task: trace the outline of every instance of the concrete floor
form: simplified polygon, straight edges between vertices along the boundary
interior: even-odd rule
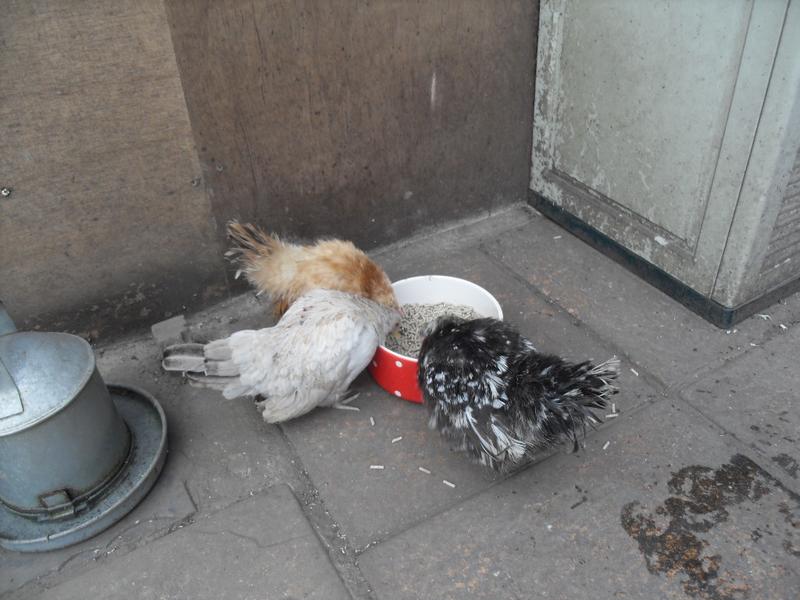
[[[56,552],[28,555],[0,551],[1,598],[190,598],[194,599],[369,598],[389,599],[468,598],[696,598],[713,600],[794,599],[800,589],[800,418],[797,413],[800,298],[794,296],[727,332],[718,330],[526,207],[518,206],[494,216],[399,244],[375,254],[393,279],[427,273],[458,275],[486,287],[500,300],[507,317],[543,349],[574,359],[622,357],[621,393],[615,398],[620,415],[589,435],[585,449],[574,455],[557,450],[511,476],[499,477],[467,462],[426,426],[423,408],[383,393],[366,375],[357,381],[359,411],[320,410],[280,427],[266,425],[249,401],[224,402],[216,392],[194,388],[159,370],[160,349],[170,336],[169,326],[97,349],[99,368],[107,382],[132,383],[158,396],[169,420],[169,455],[163,474],[150,495],[120,523],[90,541]],[[183,335],[202,340],[244,328],[268,325],[264,304],[248,294],[202,314],[188,316]]]

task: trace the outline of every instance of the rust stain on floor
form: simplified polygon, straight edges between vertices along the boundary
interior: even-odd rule
[[[800,520],[800,499],[752,461],[743,455],[734,455],[729,462],[715,469],[705,466],[687,466],[674,473],[668,483],[670,496],[651,511],[644,509],[639,502],[631,502],[622,507],[621,522],[624,529],[638,544],[650,572],[670,577],[681,576],[683,590],[687,595],[705,600],[742,600],[750,596],[751,582],[723,568],[724,557],[709,550],[708,534],[720,524],[729,520],[731,508],[744,503],[755,504],[778,488],[793,505],[781,501],[778,509],[785,522],[783,547],[787,554],[796,557],[800,555],[795,536]],[[757,529],[750,534],[754,544],[762,537],[761,532]]]

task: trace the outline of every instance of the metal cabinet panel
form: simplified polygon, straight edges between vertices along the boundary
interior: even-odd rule
[[[763,227],[778,219],[777,200],[767,211],[740,206],[740,200],[757,204],[747,186],[749,174],[774,191],[783,179],[778,162],[759,146],[759,139],[772,134],[783,149],[792,147],[792,134],[780,135],[778,127],[788,128],[797,92],[791,93],[796,59],[778,60],[792,51],[800,32],[796,4],[783,0],[541,0],[534,117],[531,189],[538,195],[660,269],[703,296],[724,303],[742,302],[753,287],[753,262],[767,255]],[[783,103],[765,118],[771,88],[782,88]],[[731,243],[731,233],[739,227],[743,233]]]

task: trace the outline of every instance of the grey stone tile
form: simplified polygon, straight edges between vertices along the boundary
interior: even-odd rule
[[[151,332],[154,339],[159,345],[164,346],[174,343],[179,343],[182,339],[182,335],[186,326],[185,318],[182,314],[157,323],[151,326]]]
[[[167,416],[169,433],[170,468],[176,478],[183,480],[201,511],[214,510],[257,491],[281,482],[293,482],[295,477],[289,450],[279,430],[263,422],[252,402],[245,399],[226,401],[217,390],[194,387],[185,382],[179,374],[164,373],[160,366],[161,348],[153,339],[143,338],[102,350],[98,358],[98,367],[106,381],[136,385],[148,390],[159,400]],[[196,339],[210,339],[243,328],[260,325],[253,322],[269,318],[246,309],[250,299],[243,298],[241,303],[228,303],[217,311],[191,321],[195,323],[186,333]]]
[[[797,352],[800,347],[800,328],[795,327],[776,337],[766,344],[730,362],[683,391],[684,397],[699,410],[764,457],[779,477],[789,486],[800,493],[800,417],[797,412],[800,399],[800,370],[798,366]]]
[[[195,506],[182,480],[178,477],[172,463],[172,457],[168,456],[164,470],[152,490],[138,506],[118,523],[95,537],[70,547],[45,553],[22,553],[0,550],[0,594],[21,588],[27,583],[47,577],[65,577],[112,556],[117,557],[126,553],[132,548],[145,543],[194,515]],[[22,593],[19,597],[34,597]]]
[[[61,580],[100,560],[112,563],[128,552],[150,541],[197,511],[205,513],[217,510],[278,483],[296,484],[298,477],[289,449],[279,429],[264,422],[252,403],[246,400],[225,401],[217,391],[192,387],[184,382],[180,376],[163,373],[160,364],[161,346],[148,335],[96,349],[98,367],[106,382],[129,384],[146,389],[158,399],[165,411],[168,425],[168,457],[161,476],[150,493],[138,507],[109,530],[90,540],[63,550],[38,554],[20,554],[0,550],[0,593],[19,588],[35,580]],[[207,339],[243,328],[267,325],[270,319],[259,302],[248,295],[191,318],[187,334]]]
[[[498,480],[485,470],[469,463],[464,456],[452,452],[438,434],[427,429],[424,407],[391,397],[365,375],[354,384],[362,395],[353,404],[361,409],[360,413],[334,410],[320,410],[285,425],[284,429],[333,517],[357,549],[393,534],[493,485]],[[443,255],[432,252],[426,264],[418,261],[407,267],[409,274],[436,273],[463,277],[483,286],[496,296],[506,312],[507,318],[533,339],[542,350],[573,358],[607,359],[612,353],[580,326],[536,296],[529,293],[524,286],[496,268],[477,248]],[[614,398],[618,410],[624,415],[659,395],[642,377],[636,377],[627,366],[623,370],[620,386],[623,391]],[[405,275],[396,265],[404,263],[401,255],[386,263],[389,270]],[[443,478],[457,485],[453,490],[442,483]],[[418,471],[419,466],[432,470],[431,476]],[[384,465],[384,470],[372,470],[369,465]],[[401,443],[391,444],[391,439],[403,436]],[[370,427],[369,416],[374,418],[376,425]]]
[[[116,558],[160,535],[165,531],[192,517],[197,509],[181,477],[175,454],[168,454],[164,469],[150,493],[128,514],[107,530],[88,540],[63,549],[33,554],[0,550],[0,595],[19,588],[37,579],[68,576],[112,555]]]
[[[197,521],[127,555],[124,560],[92,570],[44,592],[41,599],[63,600],[93,598],[119,599],[140,598],[215,600],[226,597],[241,600],[272,598],[346,599],[350,598],[289,488],[278,486],[265,495],[246,499],[210,516]]]
[[[772,318],[768,320],[752,317],[728,333],[713,326],[672,299],[545,218],[541,217],[493,239],[485,239],[483,245],[487,252],[518,274],[532,286],[586,324],[604,339],[617,346],[668,386],[678,385],[696,371],[725,357],[749,350],[751,343],[760,343],[765,336],[774,335],[780,323],[789,324],[800,320],[800,295],[796,295],[766,311]]]
[[[611,598],[695,598],[707,600],[793,599],[800,588],[800,499],[727,442],[688,405],[661,401],[594,437],[580,454],[555,456],[368,550],[360,558],[361,569],[382,600],[442,598],[545,598],[549,600]]]

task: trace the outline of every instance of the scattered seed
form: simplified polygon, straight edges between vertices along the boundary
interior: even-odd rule
[[[418,467],[418,470],[426,474],[431,474],[431,471],[423,467]]]
[[[384,465],[370,465],[370,469],[375,470],[384,470]]]
[[[375,421],[373,417],[370,417],[369,420],[370,420],[370,424],[371,426],[375,426]]]
[[[630,368],[630,370],[634,375],[638,377],[639,375],[638,371],[633,368]]]
[[[602,448],[603,451],[607,450],[610,444],[610,441],[606,441]]]
[[[346,404],[335,404],[334,407],[341,410],[346,410],[359,412],[360,408],[355,406],[351,406]]]
[[[781,323],[780,325],[779,325],[782,330],[786,330],[787,328],[787,326],[786,325]]]
[[[556,235],[558,236],[554,236],[553,239],[556,240],[560,239],[563,237],[560,235]]]
[[[754,343],[751,342],[749,345],[753,347],[758,347],[758,345]]]
[[[763,320],[771,320],[772,318],[770,315],[766,314],[757,314],[757,316]]]
[[[608,414],[605,414],[606,418],[615,418],[619,416],[619,413],[612,413]]]
[[[452,488],[454,488],[457,486],[447,480],[442,480],[442,483]]]
[[[402,440],[404,438],[401,436],[400,436],[393,438],[391,441],[392,444],[394,444]]]
[[[616,407],[615,403],[612,403],[611,413],[616,413]]]

